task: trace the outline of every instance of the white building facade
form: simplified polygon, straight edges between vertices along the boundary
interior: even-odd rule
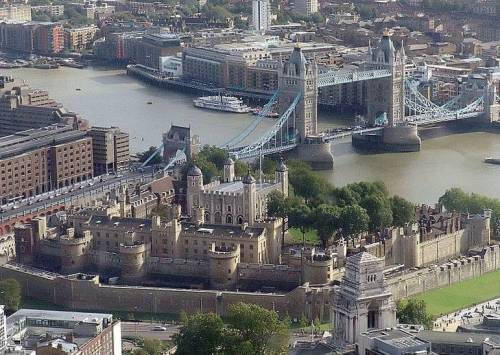
[[[255,31],[263,33],[267,31],[271,24],[271,6],[269,0],[254,0],[252,3],[252,9],[253,27]]]
[[[293,9],[294,11],[303,15],[310,16],[310,15],[318,12],[318,1],[316,0],[295,0],[294,8]]]

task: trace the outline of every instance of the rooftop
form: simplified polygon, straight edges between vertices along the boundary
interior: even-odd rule
[[[72,127],[64,125],[52,125],[43,128],[26,130],[8,136],[0,137],[0,159],[2,159],[14,156],[36,149],[46,146],[56,145],[61,143],[72,142],[85,137],[85,132],[72,129]]]

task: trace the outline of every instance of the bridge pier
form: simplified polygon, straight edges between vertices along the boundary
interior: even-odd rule
[[[369,134],[360,134],[352,136],[352,143],[354,147],[361,149],[391,152],[412,152],[419,151],[421,147],[421,139],[418,134],[418,130],[417,126],[387,126],[389,127],[384,127],[381,133]]]
[[[298,144],[296,149],[290,154],[294,155],[298,159],[303,161],[309,164],[313,169],[318,170],[329,170],[333,169],[334,157],[331,150],[331,146],[330,142],[325,142],[322,138],[318,136],[312,137],[306,137],[303,143]]]

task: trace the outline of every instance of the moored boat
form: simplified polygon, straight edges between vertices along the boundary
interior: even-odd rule
[[[220,111],[238,113],[247,113],[251,112],[251,108],[243,103],[241,99],[235,97],[229,96],[224,96],[221,95],[217,96],[210,96],[200,97],[193,100],[193,103],[196,107]]]

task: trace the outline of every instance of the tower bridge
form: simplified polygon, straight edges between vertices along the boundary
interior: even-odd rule
[[[329,169],[333,167],[333,157],[330,145],[332,141],[349,136],[353,136],[353,142],[376,142],[378,145],[393,151],[414,151],[420,149],[420,139],[418,135],[417,126],[464,119],[479,118],[489,122],[500,120],[500,102],[491,76],[484,80],[473,80],[464,87],[460,95],[441,106],[435,104],[418,91],[418,82],[412,78],[405,78],[405,67],[406,57],[403,45],[397,51],[388,33],[385,33],[375,48],[369,47],[366,60],[358,71],[320,71],[314,61],[307,61],[298,43],[287,61],[278,66],[278,88],[256,118],[236,136],[219,146],[225,149],[236,159],[250,159],[288,151],[296,157],[319,169]],[[331,133],[318,131],[317,120],[318,92],[320,88],[356,82],[365,82],[366,92],[366,119],[377,127]],[[249,144],[242,144],[257,128],[273,108],[277,108],[280,117],[272,127]]]

